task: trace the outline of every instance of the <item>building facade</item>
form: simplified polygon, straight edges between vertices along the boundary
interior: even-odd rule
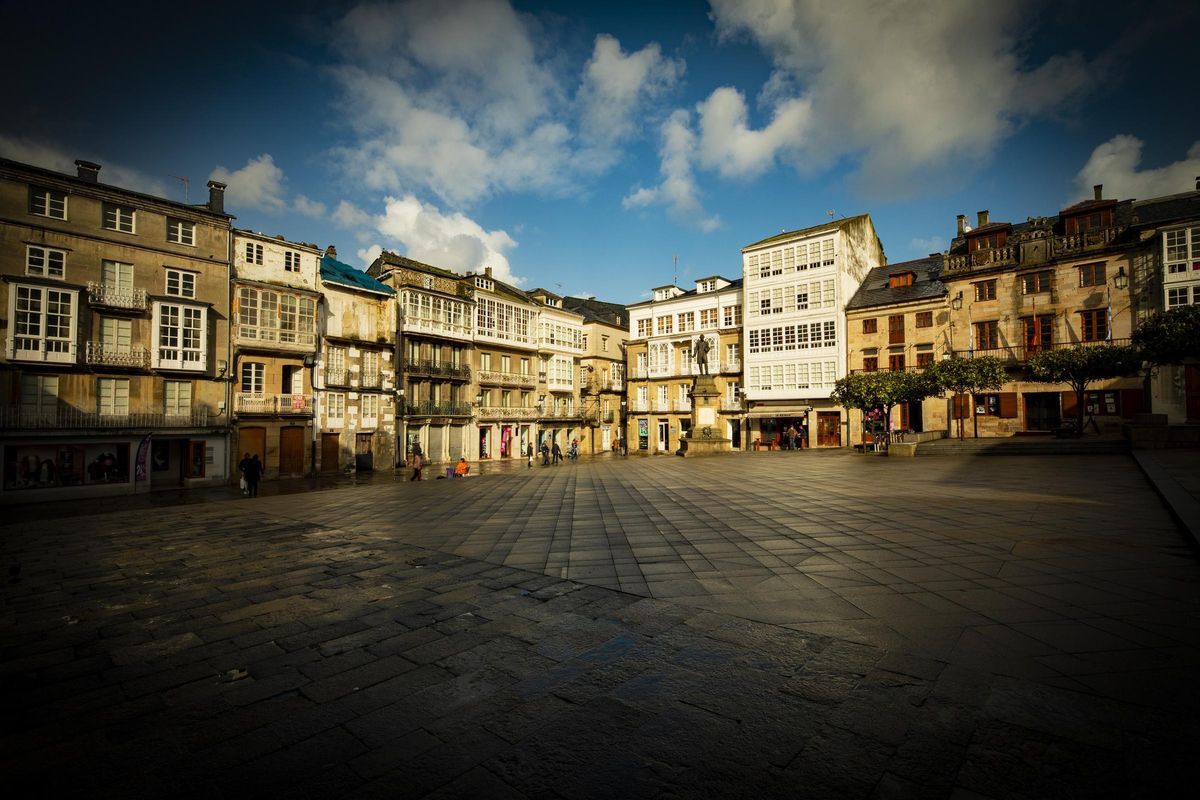
[[[515,458],[538,444],[539,396],[545,396],[544,384],[537,373],[538,307],[525,293],[494,278],[489,267],[481,274],[468,275],[462,279],[474,296],[475,398],[477,413],[471,458]]]
[[[807,446],[836,447],[847,445],[847,413],[828,398],[836,380],[847,374],[845,308],[870,270],[887,262],[869,216],[865,214],[798,231],[773,236],[743,248],[743,302],[745,310],[745,393],[748,411],[747,438],[751,446],[779,446],[788,427],[807,432]]]
[[[396,354],[397,332],[396,291],[358,269],[336,260],[336,249],[329,247],[319,263],[320,290],[323,298],[320,317],[321,343],[316,372],[316,411],[319,428],[318,460],[320,472],[361,471],[395,467],[398,430],[396,410],[397,394]]]
[[[742,281],[713,276],[697,280],[692,291],[671,285],[654,288],[653,300],[629,306],[628,374],[628,429],[624,432],[630,453],[652,454],[675,453],[690,427],[692,414],[691,391],[694,377],[702,372],[693,357],[700,335],[710,340],[706,366],[722,395],[719,437],[731,439],[735,448],[743,447],[742,370]]]
[[[188,205],[102,183],[98,164],[78,160],[76,176],[0,159],[0,305],[4,310],[0,364],[0,433],[3,437],[3,473],[0,497],[5,502],[132,493],[158,488],[210,485],[228,478],[228,297],[231,227],[223,206],[224,184],[210,182],[208,204]]]
[[[628,330],[628,314],[624,306],[588,298],[565,297],[563,303],[564,307],[581,315],[583,319],[583,338],[579,369],[580,400],[583,422],[581,452],[589,454],[609,453],[616,449],[621,438],[620,411],[625,395],[625,367],[624,356]]]
[[[584,428],[584,412],[580,392],[581,382],[580,365],[583,352],[583,316],[576,312],[564,309],[562,297],[539,287],[527,293],[537,309],[538,376],[539,382],[538,405],[540,422],[538,442],[548,441],[551,449],[556,442],[565,454],[573,442],[578,447]]]
[[[950,312],[946,290],[939,278],[944,260],[942,254],[932,254],[928,258],[877,267],[871,270],[846,307],[847,357],[849,372],[903,371],[922,370],[952,353],[950,338]],[[927,398],[919,403],[902,404],[892,410],[889,430],[922,433],[948,430],[948,400],[940,396]],[[853,445],[874,440],[874,433],[865,434],[861,410],[851,409],[849,413],[849,441]],[[886,422],[880,420],[871,424],[882,428]]]
[[[247,454],[260,457],[264,479],[296,477],[312,473],[316,465],[316,444],[314,376],[317,361],[319,288],[318,263],[322,253],[315,245],[298,243],[239,229],[234,234],[234,274],[232,286],[233,373],[237,381],[233,407],[235,424],[234,466]]]

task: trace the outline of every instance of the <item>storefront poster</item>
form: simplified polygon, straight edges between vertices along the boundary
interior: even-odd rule
[[[48,488],[129,482],[129,445],[125,443],[101,444],[20,445],[5,447],[4,486],[6,490]]]

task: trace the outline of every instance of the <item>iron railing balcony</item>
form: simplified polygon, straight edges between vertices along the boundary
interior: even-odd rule
[[[344,368],[327,368],[325,374],[325,381],[326,385],[335,386],[349,386],[349,372]]]
[[[534,375],[526,373],[516,373],[487,370],[480,370],[477,377],[480,384],[508,386],[514,386],[531,388],[537,386],[537,380]]]
[[[1007,363],[1023,363],[1036,353],[1047,350],[1062,349],[1084,346],[1092,346],[1113,345],[1126,346],[1131,344],[1131,338],[1092,341],[1060,342],[1045,344],[1010,346],[994,348],[959,350],[951,351],[955,357],[964,358],[995,357]]]
[[[430,402],[420,402],[416,403],[406,403],[404,407],[406,416],[468,416],[472,414],[473,408],[470,404],[464,403],[440,402],[436,403]]]
[[[360,373],[359,384],[360,388],[377,389],[382,386],[382,374],[378,371],[372,372],[364,372]]]
[[[117,287],[95,282],[88,282],[88,293],[89,303],[93,306],[118,309],[143,310],[147,309],[147,290],[143,288],[125,287]]]
[[[89,341],[86,348],[85,359],[88,364],[116,367],[122,367],[140,369],[147,369],[150,365],[150,349],[143,347],[137,347],[121,346]]]
[[[409,374],[448,377],[455,379],[469,380],[471,376],[471,367],[446,362],[429,360],[407,361],[402,366],[403,373]]]
[[[235,412],[245,415],[312,416],[314,407],[313,396],[304,394],[261,394],[241,392],[235,394]]]
[[[479,408],[478,416],[484,419],[507,420],[535,420],[540,416],[536,407],[504,406],[484,406]]]
[[[30,411],[17,408],[2,408],[0,412],[0,428],[8,430],[54,430],[58,431],[110,429],[131,430],[149,430],[169,428],[199,428],[210,426],[210,416],[207,408],[194,409],[185,413],[171,414],[160,412],[141,412],[114,414],[81,411],[73,408],[61,408],[49,411]],[[212,424],[216,423],[216,418],[212,418]]]

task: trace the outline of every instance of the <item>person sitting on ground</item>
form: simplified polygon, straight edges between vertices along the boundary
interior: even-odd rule
[[[454,469],[454,476],[460,478],[465,477],[469,474],[470,468],[465,458],[460,458]]]

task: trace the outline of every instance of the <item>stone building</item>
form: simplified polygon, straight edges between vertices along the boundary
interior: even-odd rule
[[[927,258],[876,267],[870,271],[846,307],[847,361],[850,373],[884,371],[923,370],[934,362],[950,355],[953,350],[949,336],[950,311],[946,290],[939,278],[944,260],[942,254],[932,254]],[[900,405],[892,410],[891,431],[934,432],[948,430],[948,400],[940,396],[928,398],[919,403]],[[862,413],[852,409],[849,414],[849,442],[855,445],[863,442]]]
[[[622,435],[620,425],[620,409],[625,396],[625,366],[624,357],[628,332],[628,312],[624,306],[591,298],[563,297],[563,307],[583,317],[582,353],[579,364],[580,401],[584,428],[581,438],[581,452],[591,454],[612,452]]]
[[[0,302],[4,348],[0,360],[0,436],[3,440],[2,502],[133,493],[158,488],[207,485],[228,480],[228,328],[231,219],[223,210],[224,184],[210,182],[208,203],[189,205],[103,183],[98,164],[77,160],[75,176],[0,158]]]
[[[870,217],[865,214],[773,236],[742,248],[745,325],[744,376],[749,422],[748,440],[751,446],[777,446],[788,427],[807,428],[809,447],[838,447],[847,444],[845,411],[828,399],[836,380],[847,374],[845,307],[871,269],[887,263]]]
[[[319,286],[322,296],[320,320],[321,342],[316,374],[317,423],[320,427],[319,470],[329,473],[352,469],[361,472],[394,467],[398,432],[396,412],[397,385],[396,364],[397,321],[396,291],[356,268],[336,260],[336,250],[331,246],[319,262]]]
[[[235,466],[245,454],[258,455],[264,466],[264,478],[297,477],[313,472],[318,431],[314,426],[314,371],[316,367],[319,293],[318,261],[323,253],[314,245],[293,242],[245,230],[236,230],[234,236],[232,303],[233,331],[233,374],[237,382],[233,408],[236,428],[233,461]]]
[[[709,343],[707,367],[722,394],[719,437],[732,440],[734,449],[743,447],[742,376],[742,281],[712,276],[697,280],[694,289],[686,291],[674,285],[656,287],[652,300],[629,306],[628,377],[627,387],[628,429],[622,435],[628,439],[628,452],[645,454],[674,453],[690,427],[692,412],[691,387],[700,367],[692,359],[699,337],[705,336]]]

